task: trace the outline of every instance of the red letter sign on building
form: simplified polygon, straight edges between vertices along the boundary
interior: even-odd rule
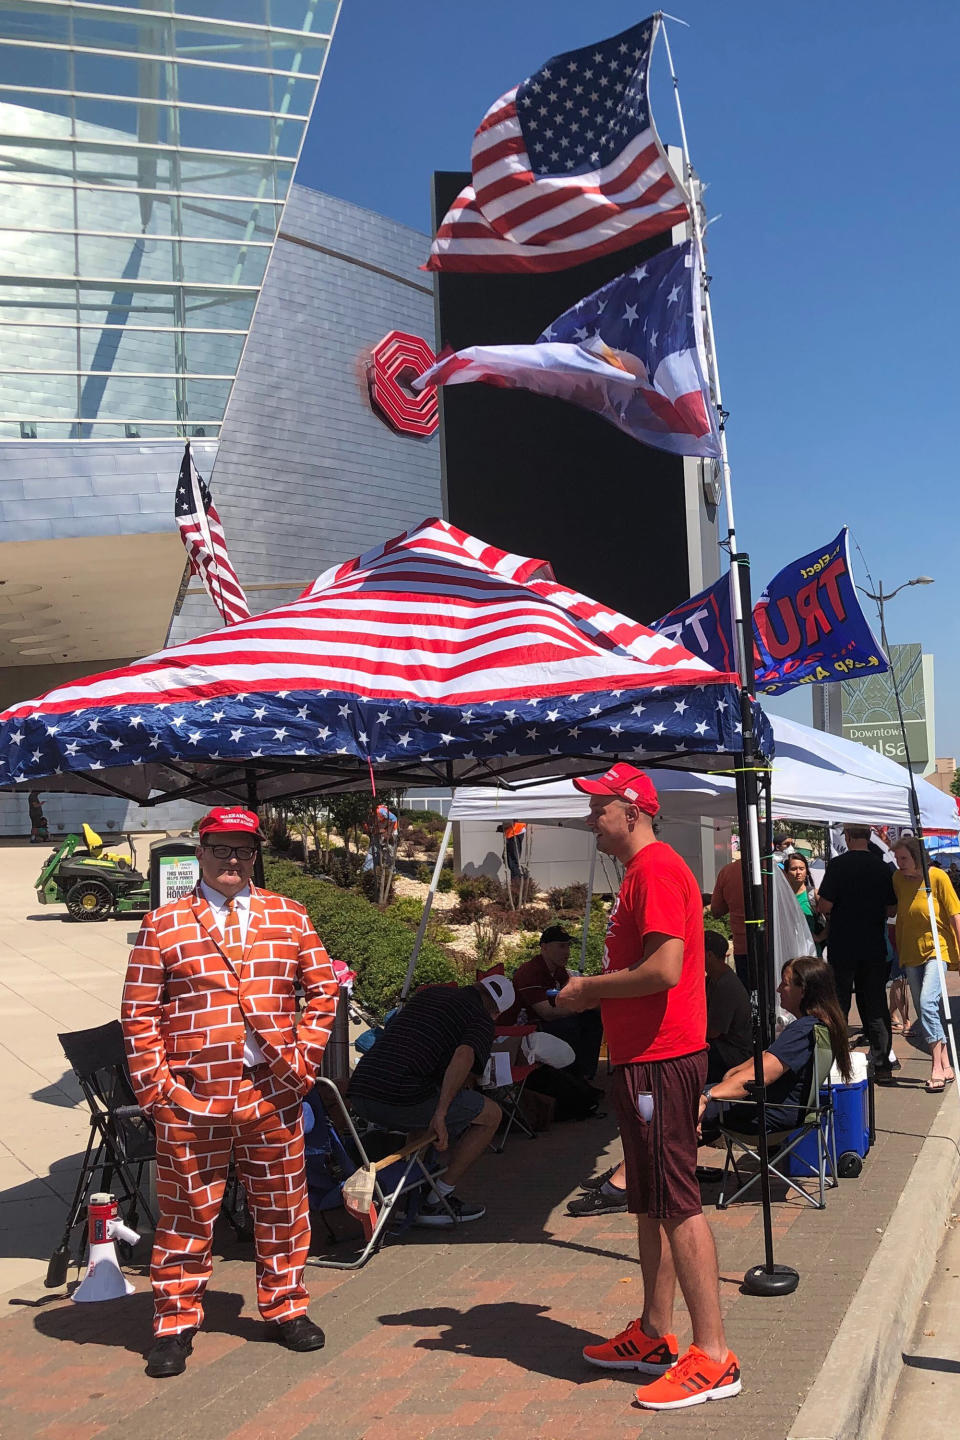
[[[417,394],[409,388],[409,382],[432,365],[436,357],[426,341],[409,333],[392,330],[374,347],[368,373],[371,402],[385,420],[398,432],[419,436],[431,436],[438,427],[438,407],[436,387],[432,386]]]

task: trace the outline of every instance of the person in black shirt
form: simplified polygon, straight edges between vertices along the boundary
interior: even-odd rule
[[[751,1010],[749,995],[733,969],[727,963],[727,939],[718,932],[710,929],[705,932],[705,956],[708,1058],[707,1081],[716,1081],[734,1067],[751,1057],[753,1043]]]
[[[819,891],[819,906],[830,922],[827,958],[833,971],[841,1010],[848,1015],[854,988],[862,1027],[868,1038],[875,1079],[885,1084],[893,1080],[890,1058],[891,1025],[886,993],[888,966],[886,943],[886,917],[896,911],[896,899],[891,874],[882,858],[869,850],[870,830],[867,826],[848,825],[843,828],[848,851],[829,861]]]
[[[347,1089],[350,1102],[357,1115],[372,1123],[407,1132],[433,1129],[438,1151],[450,1150],[443,1179],[433,1182],[446,1204],[433,1197],[422,1204],[418,1224],[440,1226],[483,1218],[484,1206],[465,1202],[453,1193],[456,1183],[489,1145],[501,1121],[502,1109],[478,1090],[463,1088],[471,1073],[480,1076],[489,1058],[495,1034],[494,1018],[515,1005],[513,982],[503,975],[491,975],[469,987],[429,986],[417,992],[388,1025],[371,1050],[360,1058]]]

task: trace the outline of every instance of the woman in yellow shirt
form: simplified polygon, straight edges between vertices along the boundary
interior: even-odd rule
[[[938,977],[933,935],[922,874],[920,842],[912,837],[904,837],[893,847],[898,870],[892,878],[897,897],[896,939],[900,962],[904,969],[924,1036],[931,1049],[932,1068],[926,1091],[938,1094],[955,1076],[950,1063],[940,1004],[940,980],[944,971]],[[930,868],[929,877],[941,953],[951,969],[960,969],[960,902],[945,873],[937,868]]]

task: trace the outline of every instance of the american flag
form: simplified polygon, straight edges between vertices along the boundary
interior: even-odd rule
[[[719,430],[707,380],[707,364],[702,335],[700,284],[694,243],[687,241],[662,252],[583,299],[547,327],[534,345],[475,346],[445,357],[414,381],[414,388],[479,381],[554,396],[593,411],[639,441],[674,454],[717,458],[721,453]]]
[[[205,798],[256,773],[262,797],[368,786],[370,765],[384,784],[490,783],[497,779],[603,770],[618,757],[642,764],[695,756],[697,768],[711,768],[741,749],[737,677],[712,668],[679,645],[557,581],[545,562],[504,552],[440,520],[431,521],[325,573],[295,601],[112,671],[70,682],[0,714],[0,787],[40,781],[49,789],[111,789],[137,799],[194,785]],[[770,735],[758,711],[760,733]]]
[[[187,442],[180,470],[175,498],[175,520],[193,571],[200,579],[227,626],[249,618],[250,612],[244,593],[229,558],[227,544],[221,521],[208,488],[195,466]]]
[[[556,56],[493,104],[475,134],[471,156],[472,184],[462,190],[439,228],[425,269],[449,271],[528,272],[564,269],[633,244],[683,222],[689,216],[685,194],[666,157],[651,117],[648,96],[648,64],[660,21],[656,15],[600,43]]]

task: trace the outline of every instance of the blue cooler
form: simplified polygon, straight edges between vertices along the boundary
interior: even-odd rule
[[[851,1056],[853,1078],[849,1084],[840,1083],[836,1066],[831,1075],[831,1083],[838,1164],[843,1155],[855,1155],[862,1160],[869,1151],[869,1105],[866,1055],[856,1053]],[[817,1171],[817,1145],[815,1135],[811,1133],[789,1154],[787,1171],[792,1177],[801,1178]],[[850,1167],[848,1173],[859,1174],[859,1167]],[[840,1165],[841,1176],[845,1167]]]

